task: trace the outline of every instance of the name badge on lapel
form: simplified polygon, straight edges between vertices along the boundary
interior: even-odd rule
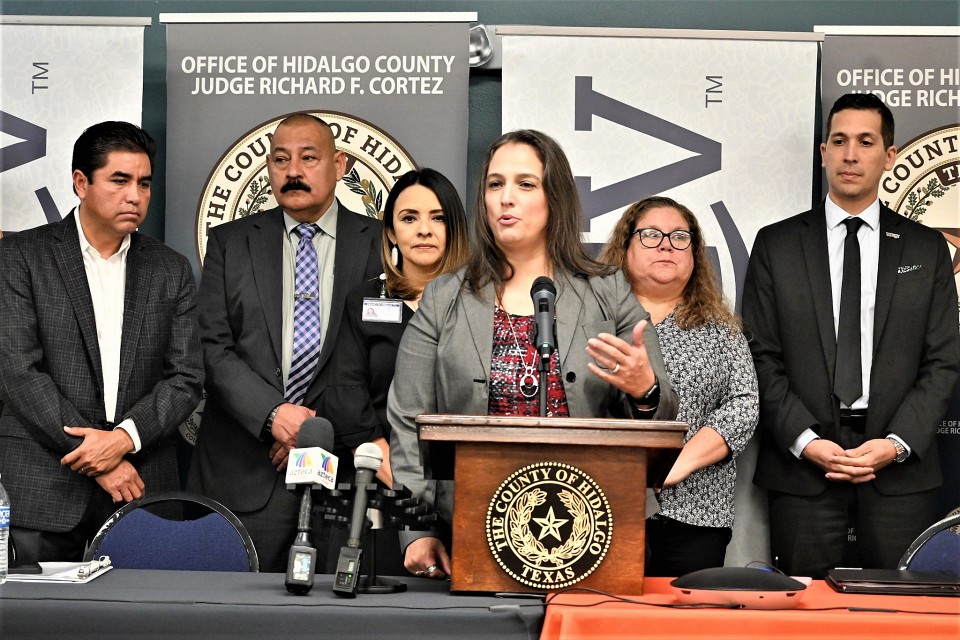
[[[395,299],[375,298],[364,298],[362,309],[362,321],[367,322],[402,323],[402,308],[403,304],[402,300]]]

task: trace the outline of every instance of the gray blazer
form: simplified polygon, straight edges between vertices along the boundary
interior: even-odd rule
[[[72,530],[83,516],[93,494],[101,490],[95,481],[60,465],[59,460],[82,441],[63,432],[63,425],[108,429],[103,394],[103,377],[94,311],[73,212],[64,219],[0,240],[0,402],[4,404],[0,422],[0,471],[12,501],[14,526],[57,532]],[[187,259],[148,235],[133,232],[127,258],[118,396],[114,422],[132,418],[142,441],[141,451],[127,457],[137,469],[149,493],[178,488],[174,443],[177,426],[193,411],[200,399],[203,375],[194,303],[195,284]]]
[[[470,415],[487,415],[495,299],[492,284],[478,297],[462,287],[464,270],[435,279],[427,285],[417,313],[409,323],[400,346],[388,403],[388,418],[391,425],[391,466],[396,482],[406,485],[417,496],[436,507],[441,518],[452,521],[452,482],[427,480],[431,473],[420,464],[416,418],[419,414],[446,413]],[[557,276],[556,325],[560,370],[571,417],[632,417],[632,404],[626,395],[588,371],[587,340],[604,331],[631,342],[634,325],[650,315],[639,306],[621,272],[607,277],[579,278],[561,274]],[[655,331],[651,323],[644,334],[644,342],[662,394],[654,419],[675,419],[678,404],[666,372]],[[404,532],[403,544],[430,533]]]

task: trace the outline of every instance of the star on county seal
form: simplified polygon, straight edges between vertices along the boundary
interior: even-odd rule
[[[519,469],[502,482],[491,499],[486,518],[486,534],[490,549],[497,562],[508,575],[527,586],[543,589],[557,589],[567,587],[589,576],[601,563],[611,545],[613,526],[612,515],[606,497],[596,481],[578,468],[558,462],[540,462]]]
[[[952,247],[954,274],[960,274],[960,224],[956,215],[960,208],[960,125],[955,124],[934,129],[915,138],[898,150],[896,161],[892,169],[884,174],[881,181],[880,199],[893,210],[914,221],[920,222],[941,232]]]
[[[263,123],[241,136],[222,156],[206,181],[198,207],[196,230],[197,254],[202,265],[204,259],[207,236],[211,227],[277,206],[270,185],[266,163],[272,137],[277,126],[289,113]],[[333,131],[336,147],[347,155],[346,173],[336,188],[336,196],[347,208],[374,217],[381,217],[386,194],[400,176],[418,166],[399,142],[370,123],[342,112],[310,112],[326,121]]]

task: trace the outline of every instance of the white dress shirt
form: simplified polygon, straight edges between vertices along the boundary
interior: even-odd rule
[[[331,205],[315,224],[319,227],[320,231],[313,236],[312,242],[317,253],[318,267],[320,313],[321,317],[321,349],[326,336],[331,312],[336,248],[336,230],[339,211],[338,202],[335,198]],[[300,238],[295,229],[299,223],[284,211],[283,215],[285,231],[283,245],[283,257],[282,276],[283,280],[282,333],[282,380],[285,389],[292,359],[294,328],[294,295],[297,249]]]
[[[863,395],[849,407],[841,404],[844,409],[865,410],[868,406],[873,346],[874,318],[879,261],[880,231],[879,227],[880,209],[879,200],[874,200],[868,207],[857,215],[863,222],[857,233],[860,250],[861,270],[860,303],[860,346]],[[843,271],[844,245],[847,229],[843,221],[853,216],[832,201],[828,194],[825,203],[825,210],[835,338],[838,332]],[[804,447],[819,436],[811,429],[807,429],[797,439],[790,450],[799,458]],[[891,434],[910,452],[909,447],[898,436]]]
[[[126,264],[127,256],[131,241],[129,235],[125,236],[118,251],[108,258],[102,258],[98,250],[88,242],[80,222],[80,214],[78,209],[75,215],[82,257],[94,310],[103,379],[104,408],[107,422],[114,422],[117,406],[124,307]],[[126,419],[114,427],[125,430],[133,442],[132,452],[140,451],[141,443],[137,428],[132,419]]]

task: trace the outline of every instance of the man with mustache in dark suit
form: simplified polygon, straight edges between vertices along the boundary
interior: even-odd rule
[[[198,302],[208,394],[191,467],[189,486],[217,500],[235,512],[251,534],[259,556],[261,571],[285,572],[288,552],[296,534],[298,497],[286,489],[283,472],[289,450],[295,447],[301,424],[315,414],[313,407],[326,384],[326,367],[337,339],[346,293],[361,282],[381,273],[379,221],[347,210],[335,197],[335,186],[345,173],[347,158],[336,146],[332,131],[325,121],[308,114],[294,114],[280,122],[272,139],[268,167],[272,191],[280,206],[211,229],[207,246]],[[324,567],[326,532],[315,534],[320,568]],[[325,564],[335,563],[337,547]]]

